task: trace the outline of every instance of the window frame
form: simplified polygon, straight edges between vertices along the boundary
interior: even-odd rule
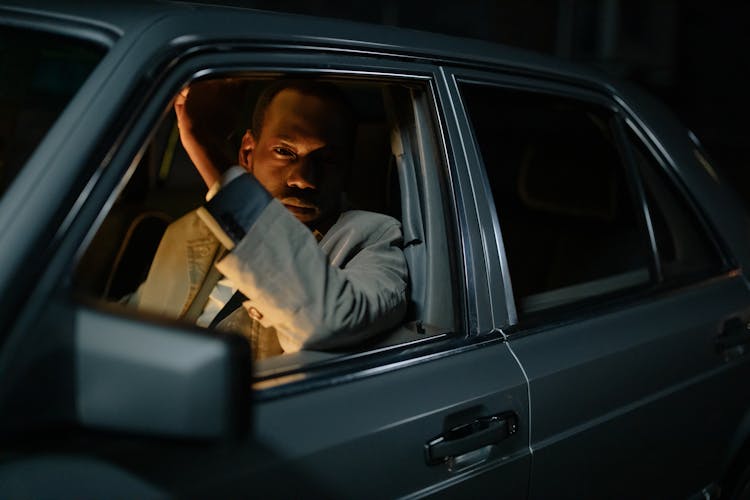
[[[404,344],[336,357],[328,361],[281,370],[256,381],[259,399],[270,399],[400,368],[473,347],[463,335],[450,335],[454,331],[462,331],[464,309],[454,284],[460,282],[456,272],[461,252],[456,253],[451,201],[445,197],[451,193],[449,176],[444,172],[448,163],[442,127],[443,123],[436,90],[436,66],[426,63],[403,62],[396,59],[341,54],[340,50],[331,53],[294,48],[262,47],[254,51],[244,47],[235,51],[205,54],[199,52],[175,63],[173,58],[151,76],[148,91],[131,95],[123,110],[128,125],[113,129],[105,136],[113,138],[111,147],[87,181],[81,184],[85,196],[72,219],[69,231],[63,236],[65,251],[56,253],[50,267],[56,270],[47,280],[55,290],[54,295],[69,308],[101,309],[96,303],[67,299],[71,291],[70,269],[78,259],[137,166],[158,124],[170,110],[168,103],[184,83],[211,75],[242,74],[255,75],[285,73],[312,73],[325,77],[369,78],[378,81],[397,80],[424,85],[426,98],[421,113],[430,114],[434,131],[433,144],[419,143],[433,149],[433,156],[439,163],[431,177],[429,189],[423,184],[416,186],[416,192],[430,191],[431,200],[426,207],[422,198],[416,201],[423,212],[437,203],[441,205],[442,217],[434,217],[433,223],[440,218],[443,229],[443,241],[447,248],[444,265],[452,277],[450,286],[439,285],[453,293],[454,328],[412,343],[404,350]],[[148,317],[134,312],[133,318],[148,321]],[[113,315],[128,319],[130,313],[118,313]],[[190,326],[180,322],[181,327],[190,330]],[[121,116],[115,123],[121,125],[124,120]],[[334,53],[335,63],[330,62]]]
[[[114,28],[104,23],[96,23],[80,18],[58,16],[30,10],[22,7],[6,6],[0,6],[0,26],[4,26],[50,33],[59,36],[67,37],[99,45],[107,53],[122,35]]]
[[[499,219],[478,143],[463,100],[459,101],[470,133],[469,141],[463,143],[468,155],[472,156],[479,171],[476,175],[489,198],[488,205],[497,247],[493,250],[503,255],[502,280],[492,280],[495,284],[492,294],[494,301],[504,300],[508,314],[503,323],[495,326],[505,334],[514,337],[523,332],[529,332],[547,328],[600,314],[607,310],[616,309],[640,300],[656,288],[655,274],[658,269],[657,256],[654,252],[654,242],[641,185],[634,164],[629,157],[631,153],[623,139],[621,120],[623,109],[607,89],[596,87],[592,81],[578,82],[558,79],[550,75],[521,75],[509,73],[491,73],[469,70],[455,71],[453,79],[457,95],[461,97],[460,84],[480,85],[571,99],[587,104],[599,106],[611,112],[610,127],[626,181],[635,215],[638,220],[640,237],[644,239],[644,245],[649,273],[648,282],[638,286],[617,290],[602,297],[586,298],[521,316],[518,311],[505,255],[505,250]]]
[[[680,177],[674,165],[653,142],[650,135],[643,128],[639,126],[628,111],[621,109],[619,116],[623,147],[627,150],[627,156],[639,186],[646,216],[649,221],[649,229],[653,243],[653,250],[655,258],[655,264],[660,271],[658,275],[659,279],[655,286],[655,291],[668,291],[681,288],[722,275],[737,267],[733,260],[726,244],[706,215],[685,183]],[[635,156],[637,146],[626,136],[629,130],[632,134],[634,140],[638,140],[650,157],[654,170],[658,169],[672,188],[676,197],[684,203],[690,212],[693,220],[699,224],[693,228],[702,235],[712,247],[720,262],[715,269],[689,275],[682,274],[678,277],[666,278],[661,271],[661,259],[656,241],[656,236],[651,223],[651,208],[645,193],[645,181],[639,170]]]

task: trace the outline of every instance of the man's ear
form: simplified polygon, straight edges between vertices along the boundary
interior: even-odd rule
[[[242,139],[238,154],[238,158],[239,164],[245,168],[248,172],[252,172],[253,159],[252,155],[255,148],[255,139],[250,129],[247,129]]]

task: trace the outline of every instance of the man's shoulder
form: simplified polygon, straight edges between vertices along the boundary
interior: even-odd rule
[[[349,210],[342,212],[335,226],[341,224],[363,224],[377,226],[394,226],[392,225],[400,226],[400,222],[393,217],[380,213],[362,210]]]
[[[165,233],[165,237],[179,237],[190,240],[194,239],[209,238],[214,238],[209,228],[199,217],[197,209],[194,209],[175,220],[169,225]]]
[[[364,242],[382,239],[384,238],[392,240],[401,238],[401,225],[398,220],[390,216],[379,213],[361,210],[349,210],[342,213],[336,222],[326,234],[324,240],[340,240],[344,239],[351,243],[356,241],[360,242]]]

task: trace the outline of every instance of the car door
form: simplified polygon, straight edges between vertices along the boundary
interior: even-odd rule
[[[526,498],[530,466],[527,382],[502,333],[492,330],[493,314],[505,313],[490,305],[481,218],[457,185],[469,182],[458,158],[448,153],[442,137],[448,126],[436,97],[436,68],[429,64],[329,50],[317,39],[309,51],[276,40],[271,47],[257,41],[249,27],[288,26],[284,19],[263,17],[255,13],[230,17],[203,12],[158,21],[124,48],[114,41],[105,66],[97,68],[74,103],[80,107],[64,114],[70,129],[54,128],[24,168],[24,181],[32,186],[22,198],[3,198],[3,209],[30,214],[25,221],[8,224],[0,237],[0,253],[13,252],[29,224],[40,229],[36,242],[47,239],[47,250],[18,255],[20,264],[39,270],[29,292],[1,312],[8,335],[2,348],[4,445],[0,461],[0,474],[7,496],[25,495],[228,496],[245,495],[361,498],[442,495],[467,497],[500,494],[507,498]],[[168,350],[133,348],[134,339],[195,336],[195,327],[129,311],[87,295],[77,288],[77,270],[92,240],[139,164],[151,154],[147,147],[177,90],[197,77],[208,75],[277,75],[283,73],[388,83],[403,89],[394,99],[394,139],[405,225],[417,235],[411,255],[412,284],[422,306],[406,330],[408,341],[335,355],[322,353],[266,366],[232,394],[252,393],[251,417],[236,408],[230,418],[249,418],[247,436],[218,438],[169,430],[169,415],[153,426],[130,405],[159,381],[136,369],[147,361],[155,376],[176,358]],[[112,379],[86,379],[92,354],[79,350],[76,341],[98,338],[128,338],[132,366],[116,374],[105,365],[118,357],[118,343],[99,346],[98,367]],[[86,413],[87,389],[98,391],[101,413]],[[28,27],[42,35],[62,20],[53,18]],[[335,31],[336,23],[307,24],[299,30]],[[25,178],[45,168],[56,175]],[[51,200],[47,194],[62,186],[67,190]],[[5,291],[17,276],[14,272],[2,285]],[[215,403],[195,399],[196,407]]]
[[[681,167],[671,162],[655,132],[590,82],[577,86],[543,78],[496,77],[482,73],[461,72],[453,81],[475,135],[467,149],[483,163],[494,202],[508,268],[503,285],[511,288],[515,312],[504,331],[529,380],[531,445],[533,458],[530,498],[678,498],[714,490],[749,402],[741,385],[748,371],[744,350],[726,339],[745,341],[750,299],[746,280],[680,180]],[[711,183],[710,176],[704,169],[702,183]]]

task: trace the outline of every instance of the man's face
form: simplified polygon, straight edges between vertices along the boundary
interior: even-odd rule
[[[246,131],[240,151],[240,162],[262,185],[303,223],[311,226],[338,211],[343,183],[343,174],[347,171],[351,146],[346,139],[352,135],[345,130],[345,122],[337,105],[314,96],[305,95],[293,89],[285,89],[278,93],[268,105],[259,137],[254,136],[251,131]]]

